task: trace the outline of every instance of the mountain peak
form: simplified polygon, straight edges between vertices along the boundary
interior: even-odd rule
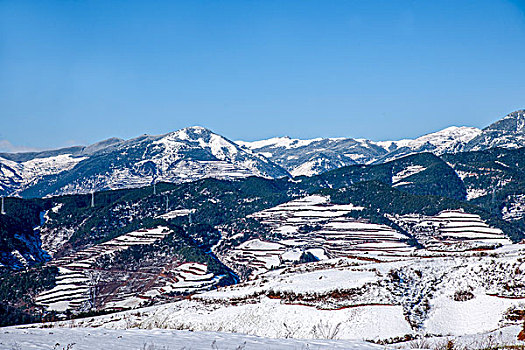
[[[519,109],[521,110],[517,110],[506,115],[503,119],[511,119],[515,118],[520,119],[525,118],[525,109]]]
[[[211,135],[217,135],[211,130],[207,128],[200,126],[192,126],[190,127],[186,127],[175,131],[161,136],[162,138],[167,136],[176,138],[182,140],[195,140],[203,137],[207,137]]]
[[[203,132],[209,133],[213,133],[210,129],[200,126],[189,126],[191,127],[186,127],[179,130],[180,131],[189,131],[199,133],[205,133]]]
[[[515,133],[521,134],[525,133],[525,109],[521,109],[507,114],[506,116],[485,128],[484,131],[492,132],[496,132]]]
[[[481,134],[476,137],[467,144],[466,151],[473,150],[479,150],[497,147],[510,148],[517,148],[525,146],[525,110],[521,109],[508,114],[506,116],[483,129]]]
[[[94,143],[85,147],[84,148],[81,153],[84,155],[88,154],[92,154],[98,151],[106,148],[112,146],[119,144],[125,140],[122,139],[114,137],[108,139]]]

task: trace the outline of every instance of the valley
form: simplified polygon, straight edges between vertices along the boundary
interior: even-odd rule
[[[262,338],[262,344],[273,344],[268,338],[304,339],[293,344],[320,344],[337,348],[337,339],[356,342],[354,346],[411,348],[424,341],[436,344],[445,339],[483,341],[497,332],[510,343],[517,345],[525,314],[525,209],[525,148],[521,147],[520,110],[485,129],[454,128],[410,141],[374,143],[356,139],[274,140],[234,143],[204,128],[188,128],[160,136],[145,136],[126,141],[115,139],[96,145],[36,154],[0,155],[5,213],[0,215],[0,307],[1,325],[23,339],[28,335],[39,338],[40,329],[55,328],[58,334],[66,327],[76,328],[81,342],[90,328],[124,332],[139,330],[211,332],[202,342],[228,331]],[[316,158],[315,153],[338,155],[338,163]],[[356,153],[341,155],[344,147],[352,147]],[[299,161],[294,152],[310,157]],[[312,150],[321,145],[331,152]],[[495,135],[510,143],[490,139]]]

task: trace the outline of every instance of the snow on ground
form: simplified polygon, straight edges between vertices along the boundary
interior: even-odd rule
[[[273,293],[317,294],[328,293],[335,290],[346,290],[355,288],[359,288],[368,283],[375,282],[379,279],[377,275],[374,271],[359,268],[351,269],[325,269],[320,270],[304,272],[295,270],[290,273],[285,273],[281,270],[271,271],[265,274],[259,281],[249,282],[245,285],[241,286],[236,285],[219,289],[194,296],[195,299],[206,300],[223,300],[244,298],[254,295]]]
[[[519,195],[509,195],[506,202],[504,207],[502,209],[502,215],[504,220],[519,220],[525,216],[525,197],[524,193]]]
[[[192,210],[188,209],[177,209],[179,210],[174,210],[158,216],[157,218],[161,218],[167,220],[172,219],[177,217],[181,217],[188,216],[192,213]]]
[[[467,188],[467,195],[466,199],[470,201],[471,200],[487,195],[487,190],[485,189]]]
[[[429,144],[436,147],[436,153],[440,154],[452,151],[454,151],[457,146],[464,144],[471,140],[482,132],[480,129],[472,127],[460,127],[452,126],[436,132],[424,135],[415,139],[405,139],[397,141],[383,141],[375,142],[376,145],[383,147],[386,149],[396,148],[407,147],[411,149],[417,149]]]
[[[80,320],[55,322],[48,326],[63,327],[95,327],[99,329],[152,329],[183,329],[197,332],[224,331],[276,338],[295,338],[299,339],[324,338],[370,340],[384,340],[409,335],[423,337],[465,337],[476,340],[486,333],[507,329],[509,325],[519,325],[522,321],[514,321],[506,316],[512,308],[525,309],[525,295],[521,286],[525,284],[525,264],[522,258],[525,253],[525,244],[512,244],[493,250],[490,255],[475,251],[452,253],[436,257],[417,258],[386,262],[346,258],[333,259],[281,268],[260,274],[257,278],[239,284],[197,294],[190,298],[172,303]]]
[[[246,148],[254,150],[267,147],[270,148],[283,148],[287,149],[304,147],[314,142],[317,142],[323,140],[323,138],[317,138],[304,140],[300,139],[293,139],[289,137],[277,137],[264,140],[248,142],[244,141],[234,141],[239,145]],[[336,140],[334,137],[332,140]]]
[[[260,212],[255,213],[249,216],[268,226],[275,237],[272,242],[255,239],[246,242],[225,253],[221,257],[225,263],[234,269],[249,267],[253,270],[252,277],[276,267],[288,265],[299,260],[303,252],[309,252],[320,259],[357,256],[366,259],[375,259],[379,261],[387,261],[409,259],[415,256],[436,255],[432,252],[461,252],[477,249],[491,249],[512,243],[502,230],[488,225],[479,215],[467,213],[462,210],[445,210],[434,216],[425,216],[417,214],[393,215],[388,217],[413,235],[426,249],[416,249],[408,244],[408,236],[388,226],[355,219],[345,215],[351,212],[363,209],[352,204],[344,205],[331,204],[329,197],[314,195],[294,200]]]
[[[426,168],[420,165],[411,165],[393,175],[392,179],[392,183],[396,184],[397,183],[399,182],[403,179],[416,174],[425,170]]]
[[[463,301],[456,301],[449,296],[443,295],[435,299],[432,303],[432,310],[429,315],[428,319],[425,323],[425,327],[428,333],[434,334],[455,335],[473,334],[493,331],[499,328],[502,314],[512,306],[523,304],[522,300],[500,298],[500,297],[478,293],[474,293],[474,299]]]
[[[74,321],[75,327],[97,327],[113,329],[139,328],[144,329],[185,329],[197,332],[206,331],[223,331],[275,338],[314,339],[325,338],[370,340],[403,336],[413,332],[404,317],[402,307],[385,305],[373,305],[335,310],[320,310],[310,306],[284,304],[277,300],[263,297],[258,303],[219,307],[192,300],[185,300],[165,305],[93,318]],[[70,321],[56,323],[57,327],[67,327]]]
[[[0,328],[0,350],[28,349],[46,350],[67,349],[68,344],[72,344],[72,350],[99,350],[103,349],[122,350],[207,350],[211,349],[226,350],[244,349],[249,350],[343,350],[361,349],[365,350],[384,349],[384,347],[377,345],[360,341],[314,340],[274,339],[238,334],[215,332],[195,332],[171,330],[142,330],[138,329],[126,330],[119,330],[83,328],[28,329],[12,327],[8,328]]]
[[[510,349],[515,348],[520,349],[525,343],[516,339],[522,328],[521,326],[506,326],[495,331],[457,336],[442,336],[421,338],[411,341],[396,344],[388,348],[403,349],[447,349],[447,344],[452,343],[456,349],[467,349],[471,350],[478,349],[505,349],[505,345]]]
[[[435,251],[463,251],[481,248],[493,248],[502,245],[507,245],[512,243],[508,237],[500,229],[489,226],[479,215],[467,213],[462,210],[445,210],[434,216],[425,216],[417,214],[399,215],[393,215],[389,217],[409,232],[413,233],[420,243],[424,245],[426,250]]]
[[[87,157],[74,157],[70,154],[64,154],[55,156],[39,158],[36,158],[20,163],[8,160],[4,158],[0,158],[0,164],[5,165],[0,167],[1,171],[0,176],[0,181],[3,180],[8,183],[11,182],[16,183],[15,192],[10,194],[14,194],[28,186],[35,183],[39,180],[46,176],[59,173],[70,170]]]
[[[263,242],[259,239],[249,241],[235,248],[223,257],[226,262],[232,265],[243,263],[255,269],[257,274],[280,265],[292,256],[298,257],[302,251],[311,253],[320,258],[327,258],[354,255],[380,257],[386,258],[408,256],[414,249],[405,242],[409,237],[387,226],[361,221],[344,216],[349,213],[363,208],[351,204],[343,205],[331,204],[329,197],[313,195],[291,201],[260,212],[255,213],[250,216],[269,226],[273,232],[283,238],[274,242]],[[265,245],[272,248],[261,248]]]

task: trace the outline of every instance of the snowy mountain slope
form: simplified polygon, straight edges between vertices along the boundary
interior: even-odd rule
[[[273,178],[288,176],[286,171],[263,157],[241,148],[234,143],[202,127],[192,127],[159,136],[144,136],[126,141],[118,140],[110,140],[81,149],[75,149],[76,153],[55,155],[42,158],[40,154],[31,159],[17,162],[23,156],[10,156],[16,160],[1,159],[3,177],[0,179],[4,192],[12,191],[23,196],[29,197],[75,193],[84,193],[109,189],[131,188],[149,185],[154,181],[179,182],[191,181],[206,177],[230,179],[254,176]]]
[[[482,150],[495,147],[512,148],[525,147],[525,110],[519,110],[509,114],[502,119],[494,123],[483,129],[481,133],[467,143],[464,149],[465,151],[476,150]]]
[[[465,152],[444,155],[443,159],[453,167],[464,183],[467,193],[467,200],[491,211],[501,213],[503,219],[513,221],[523,220],[525,211],[525,148],[512,149],[504,148],[495,148],[490,150]]]
[[[89,156],[102,149],[110,147],[122,142],[122,139],[112,138],[84,147],[79,146],[38,152],[18,153],[0,153],[0,194],[17,195],[22,191],[38,183],[47,177],[56,175],[70,170],[80,162],[88,158]]]
[[[286,169],[294,176],[304,175],[309,176],[344,166],[356,164],[366,164],[391,160],[413,153],[428,152],[439,154],[461,150],[466,143],[481,133],[480,129],[469,127],[450,127],[443,130],[420,137],[412,140],[408,139],[396,141],[374,141],[362,139],[342,138],[312,139],[308,140],[292,139],[288,137],[283,137],[251,142],[236,141],[241,146],[263,155]]]
[[[525,112],[521,110],[510,114],[501,120],[482,130],[470,127],[451,127],[410,140],[388,141],[376,141],[348,138],[319,138],[304,140],[281,137],[251,142],[238,141],[234,143],[202,127],[192,127],[159,136],[143,136],[126,141],[114,138],[85,147],[76,147],[40,152],[9,154],[0,154],[0,194],[11,194],[32,197],[70,193],[85,193],[93,190],[126,188],[143,186],[155,180],[174,182],[191,181],[205,177],[232,178],[259,176],[274,178],[286,176],[314,175],[345,166],[359,164],[381,163],[415,153],[426,152],[440,154],[500,147],[514,148],[525,146]]]
[[[369,163],[384,155],[386,152],[382,147],[378,146],[367,140],[357,140],[349,138],[337,138],[302,140],[284,137],[252,142],[246,142],[238,141],[237,143],[246,148],[263,155],[285,168],[294,176],[317,174],[344,166],[360,163]]]
[[[12,195],[17,194],[24,189],[32,186],[43,180],[47,176],[58,174],[70,170],[81,161],[87,159],[86,157],[73,156],[72,154],[59,154],[61,155],[51,156],[43,158],[36,157],[22,162],[17,162],[4,158],[0,158],[0,191],[4,194]]]
[[[365,164],[389,161],[412,153],[431,152],[440,155],[446,153],[454,153],[464,151],[483,150],[496,147],[517,148],[525,146],[525,110],[519,110],[509,114],[500,120],[481,130],[474,127],[458,127],[454,126],[413,139],[407,139],[395,141],[376,141],[348,138],[319,138],[307,140],[294,139],[287,137],[280,137],[252,142],[236,141],[241,146],[263,155],[286,169],[294,176],[305,175],[310,176],[343,166],[355,164]]]
[[[408,139],[396,141],[389,141],[377,142],[378,145],[385,147],[389,152],[383,157],[375,161],[382,162],[395,159],[412,153],[429,152],[439,155],[446,153],[454,153],[462,150],[468,142],[480,134],[482,130],[471,127],[457,127],[453,126],[440,131],[428,134],[412,140]]]

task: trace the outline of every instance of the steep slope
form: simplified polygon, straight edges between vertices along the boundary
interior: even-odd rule
[[[525,222],[525,148],[512,149],[500,148],[495,148],[483,151],[467,152],[446,155],[442,157],[451,165],[461,178],[467,189],[467,199],[472,203],[478,205],[495,214],[501,215],[505,220]]]
[[[5,214],[0,214],[0,271],[4,269],[20,269],[30,267],[47,261],[50,257],[42,248],[42,243],[40,237],[40,227],[45,221],[44,212],[46,205],[43,200],[24,200],[16,198],[9,198],[5,200]]]
[[[475,150],[482,150],[496,147],[513,148],[525,147],[525,110],[519,110],[509,114],[502,119],[494,123],[483,129],[481,133],[470,141],[468,143],[463,150],[468,151]]]
[[[465,198],[466,192],[463,183],[453,169],[437,156],[430,153],[418,153],[381,164],[348,166],[334,170],[316,176],[297,178],[301,181],[298,186],[305,188],[337,188],[346,187],[364,181],[379,181],[403,191],[419,195],[433,195],[447,197],[461,200]]]

